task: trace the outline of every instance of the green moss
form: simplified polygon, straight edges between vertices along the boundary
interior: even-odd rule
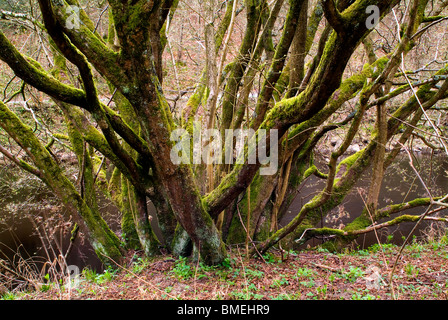
[[[187,102],[186,106],[182,111],[182,116],[181,121],[182,127],[186,128],[189,133],[192,134],[193,128],[193,124],[195,117],[197,111],[199,107],[206,88],[205,84],[205,72],[203,72],[201,78],[200,82],[196,86],[194,92],[189,98]]]
[[[175,126],[171,113],[168,102],[167,101],[163,94],[157,90],[156,91],[159,108],[160,108],[163,120],[165,125],[166,125],[168,132],[171,132],[175,127]],[[157,82],[158,84],[158,80],[157,78]]]
[[[403,203],[389,205],[382,209],[378,210],[376,218],[377,220],[381,218],[388,217],[392,214],[398,212],[402,211],[406,209],[422,206],[427,206],[431,203],[431,199],[429,198],[418,198],[411,201]],[[435,198],[434,200],[441,199],[439,198]]]
[[[178,225],[176,229],[172,244],[171,245],[173,254],[176,256],[185,257],[189,255],[191,251],[192,247],[192,243],[190,238],[187,232],[179,225]]]
[[[204,200],[207,204],[208,209],[209,207],[213,206],[213,202],[212,204],[213,199],[217,199],[224,192],[230,187],[234,185],[237,181],[238,176],[237,174],[238,170],[242,165],[238,164],[237,163],[231,173],[227,174],[221,181],[219,185],[211,192],[205,196],[203,202]]]
[[[87,227],[88,239],[96,246],[100,259],[105,259],[103,255],[107,255],[113,259],[119,260],[121,258],[120,241],[110,229],[100,215],[97,209],[92,202],[92,207],[87,206],[87,201],[81,198],[74,185],[63,174],[62,168],[57,164],[48,151],[39,141],[30,127],[23,124],[17,116],[13,113],[0,100],[0,124],[16,142],[26,150],[36,166],[43,175],[42,179],[58,196],[73,214],[80,217],[83,222]],[[89,186],[88,181],[86,181],[86,186]],[[87,169],[85,174],[89,173]],[[89,201],[94,200],[92,197]]]
[[[314,165],[310,166],[305,172],[304,175],[304,179],[305,179],[312,175],[313,174],[317,171],[317,167]]]
[[[67,74],[67,71],[66,60],[64,56],[58,53],[55,53],[55,51],[53,51],[54,57],[54,67],[51,71],[51,73],[56,79],[60,80],[61,78],[61,73]]]
[[[79,105],[85,105],[85,96],[84,91],[75,88],[60,82],[44,70],[40,64],[36,61],[19,53],[6,37],[0,31],[0,51],[2,58],[11,68],[17,75],[36,88],[63,101],[69,101],[74,104]]]
[[[364,152],[364,149],[361,150],[347,157],[338,164],[336,171],[336,176],[338,176],[340,178],[343,174],[347,173],[348,169],[352,167],[357,160],[361,157]]]
[[[132,192],[130,192],[127,180],[125,178],[121,185],[121,210],[122,214],[121,223],[122,236],[127,248],[137,249],[141,249],[141,247],[135,224],[131,206],[136,204],[132,196]]]
[[[343,237],[347,234],[342,230],[332,228],[324,227],[323,228],[319,228],[312,231],[313,234],[324,235],[336,235],[342,237]]]
[[[363,229],[367,227],[372,224],[372,222],[370,218],[366,216],[366,214],[365,212],[360,215],[360,216],[356,218],[344,228],[344,231],[351,232],[357,230]]]

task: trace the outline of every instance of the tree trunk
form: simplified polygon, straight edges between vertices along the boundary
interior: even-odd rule
[[[34,134],[31,128],[23,124],[17,116],[9,110],[7,106],[0,101],[0,126],[23,148],[34,161],[41,177],[47,184],[59,197],[74,217],[78,217],[77,222],[81,229],[87,236],[99,258],[108,265],[115,265],[109,260],[111,259],[116,262],[120,262],[122,257],[122,251],[120,242],[118,238],[109,228],[95,207],[89,207],[87,203],[81,196],[70,181],[64,176],[62,171],[51,155],[40,143]]]

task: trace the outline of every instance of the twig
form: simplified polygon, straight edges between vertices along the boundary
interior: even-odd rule
[[[445,142],[441,136],[438,132],[437,128],[432,121],[428,115],[425,109],[426,109],[434,104],[441,98],[443,94],[448,88],[448,80],[446,80],[434,97],[433,97],[425,103],[425,106],[422,104],[412,84],[407,76],[404,71],[405,70],[404,63],[404,58],[402,53],[401,67],[403,74],[411,89],[413,94],[415,97],[427,121],[429,122],[441,144],[446,154],[448,155],[448,148],[445,143]]]
[[[77,223],[75,223],[74,227],[71,232],[70,243],[68,248],[64,256],[66,260],[69,255],[73,247],[74,243],[74,242],[76,239],[79,231],[79,227]]]
[[[149,282],[144,279],[131,271],[131,270],[124,267],[117,262],[113,259],[105,254],[101,252],[100,253],[100,254],[108,259],[118,266],[121,269],[125,271],[130,274],[144,283],[160,292],[164,295],[166,295],[175,300],[177,300],[179,299],[175,296],[171,295],[167,292],[161,289]]]
[[[424,131],[424,130],[417,127],[413,125],[408,122],[396,117],[391,114],[388,113],[389,116],[394,119],[402,123],[407,126],[412,128],[417,131],[419,131],[428,135],[436,137],[440,139],[448,141],[448,137],[444,137],[437,134],[432,134],[434,133]]]
[[[109,8],[109,4],[107,4],[107,6],[102,11],[100,14],[100,15],[95,26],[93,33],[94,34],[96,33],[97,29],[98,28],[103,15],[108,8]]]
[[[246,297],[247,301],[249,298],[249,293],[247,280],[246,273],[246,266],[244,264],[240,251],[238,246],[237,248],[239,255],[239,256],[243,270],[244,284],[245,285]]]
[[[381,249],[381,253],[384,264],[385,265],[388,270],[389,268],[385,255],[384,250],[384,249],[379,238],[376,228],[373,228],[377,242]],[[375,226],[376,222],[373,217],[370,211],[369,207],[363,197],[359,189],[358,188],[358,192],[370,217],[372,222],[372,225]],[[390,281],[390,286],[393,299],[395,300],[395,292],[392,281]],[[393,270],[391,273],[392,274]],[[392,275],[391,278],[392,280]]]
[[[316,263],[311,263],[315,266],[322,269],[327,269],[333,272],[341,272],[342,274],[343,270],[336,268],[320,264]]]
[[[257,252],[258,256],[262,259],[264,263],[267,263],[263,256],[262,255],[257,248],[254,242],[248,233],[248,231],[244,223],[240,213],[238,203],[237,206],[237,211],[239,218],[240,222],[249,238],[250,241],[253,245],[254,246],[254,250]]]
[[[97,171],[94,177],[92,184],[95,184],[96,181],[103,166],[105,162],[106,158],[107,157],[103,156],[102,159],[100,166],[99,166]]]
[[[431,200],[431,202],[426,211],[421,215],[420,219],[416,222],[414,226],[404,241],[396,258],[390,275],[390,279],[389,281],[392,288],[393,275],[395,271],[399,258],[400,258],[405,246],[408,242],[411,236],[414,232],[421,221],[425,219],[426,216],[431,210],[434,200],[431,193],[423,180],[413,164],[413,160],[411,155],[408,149],[403,145],[401,146],[404,148],[408,155],[410,160],[410,164],[412,168],[428,193]]]
[[[199,267],[200,260],[201,256],[199,253],[200,251],[200,247],[201,243],[199,241],[198,248],[198,258],[196,264],[194,278],[194,289],[195,297],[196,299],[197,285],[197,274]]]
[[[19,159],[1,145],[0,146],[0,153],[1,153],[11,161],[21,168],[31,173],[40,178],[44,178],[42,172],[38,169],[30,165],[24,161],[20,159]]]
[[[448,19],[448,17],[442,17],[442,18],[431,23],[423,28],[419,30],[413,35],[412,35],[410,39],[412,40],[416,37],[418,36],[425,31],[434,25],[439,23],[443,21]]]

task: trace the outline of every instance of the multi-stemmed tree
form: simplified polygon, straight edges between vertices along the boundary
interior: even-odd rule
[[[199,13],[204,24],[203,72],[186,104],[173,110],[167,100],[164,78],[164,53],[167,49],[167,31],[177,18],[176,9],[184,3],[174,0],[110,0],[91,19],[81,0],[38,0],[39,15],[34,8],[27,13],[1,10],[0,18],[16,21],[39,35],[51,68],[21,52],[8,31],[0,31],[0,58],[23,83],[19,91],[0,102],[0,126],[15,143],[0,146],[2,154],[18,166],[43,180],[69,209],[103,261],[120,260],[127,248],[139,246],[149,255],[158,253],[160,241],[151,230],[148,199],[154,204],[165,247],[176,255],[187,255],[195,247],[201,260],[209,264],[220,264],[227,255],[225,243],[257,242],[256,251],[264,252],[291,233],[304,239],[317,234],[335,234],[333,245],[345,243],[361,233],[376,229],[375,221],[407,208],[418,206],[446,206],[446,201],[431,194],[407,203],[378,208],[378,196],[384,169],[391,164],[423,119],[432,125],[429,145],[448,151],[442,129],[434,125],[429,112],[448,96],[447,64],[435,58],[432,62],[420,52],[422,37],[435,40],[430,32],[445,23],[446,1],[438,3],[426,0],[395,1],[375,0],[338,1],[284,0],[229,0],[222,3],[205,1]],[[243,161],[194,163],[173,162],[174,131],[181,128],[193,136],[199,120],[202,128],[219,130],[222,142],[228,129],[252,129],[256,140],[266,131],[265,152],[275,143],[278,148],[278,170],[268,175],[260,174],[261,163],[248,161],[251,150],[247,141]],[[63,115],[63,128],[54,128],[50,143],[37,134],[8,102],[31,87],[50,97]],[[373,169],[364,212],[342,229],[314,228],[320,219],[341,203],[364,171]],[[280,229],[278,223],[297,193],[298,186],[313,173],[326,181],[325,187],[301,209],[290,223]],[[122,240],[112,231],[98,210],[97,188],[107,195],[122,212]],[[52,151],[53,145],[65,140],[79,160],[78,181],[71,180]],[[333,130],[343,130],[341,141],[329,152],[326,170],[318,169],[313,160],[325,137]],[[350,155],[346,152],[368,116],[376,119],[375,127],[362,149]],[[232,51],[229,42],[235,35],[235,21],[245,26],[237,52]],[[390,220],[387,225],[424,217],[404,215]],[[440,42],[430,50],[446,55],[447,43]],[[98,24],[105,20],[109,23],[107,35],[99,35]],[[342,117],[338,111],[348,111],[347,102],[355,106]],[[221,139],[204,139],[203,147]],[[109,99],[100,99],[99,86]],[[234,150],[223,150],[222,156],[232,154]],[[217,158],[209,152],[203,159]],[[387,32],[378,31],[386,26]]]

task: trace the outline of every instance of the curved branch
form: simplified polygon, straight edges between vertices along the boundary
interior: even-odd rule
[[[44,177],[41,171],[33,166],[24,161],[20,159],[19,159],[1,145],[0,146],[0,151],[3,155],[14,163],[19,167],[31,173],[44,181]]]
[[[90,93],[90,99],[88,99],[84,91],[65,84],[57,80],[44,70],[38,62],[21,54],[9,41],[4,34],[0,31],[0,59],[7,63],[17,76],[30,85],[59,101],[80,107],[90,112],[94,112],[93,106],[98,103],[95,86],[90,75],[90,70],[85,60],[81,57],[76,57],[73,53],[76,49],[72,47],[69,48],[65,38],[59,39],[64,42],[60,45],[66,45],[65,49],[69,54],[73,55],[73,59],[81,68],[81,73],[84,77],[86,90],[88,89]],[[140,153],[150,158],[150,153],[148,148],[144,141],[126,124],[120,116],[102,104],[97,108],[102,110],[113,128],[129,145]],[[77,52],[78,56],[81,53]]]
[[[335,3],[334,0],[324,0],[322,2],[325,15],[326,18],[329,23],[334,30],[340,35],[344,35],[346,30],[344,20],[341,14],[337,8]]]
[[[257,129],[264,119],[274,90],[275,85],[280,77],[283,68],[285,63],[288,52],[293,40],[299,21],[300,15],[303,5],[304,0],[296,0],[291,2],[281,38],[277,46],[272,62],[260,93],[256,108],[256,117],[250,127]],[[306,8],[303,10],[307,10],[307,6]]]
[[[82,90],[76,88],[65,84],[57,80],[44,70],[38,62],[28,57],[21,54],[9,41],[0,30],[0,59],[7,63],[14,73],[28,84],[40,91],[44,92],[54,99],[80,107],[92,113],[91,105],[87,100],[86,93]],[[149,149],[145,143],[123,120],[119,115],[103,104],[101,104],[102,109],[106,112],[106,116],[114,129],[131,147],[146,156],[149,156]]]
[[[45,25],[50,35],[64,56],[77,66],[83,82],[86,94],[88,104],[92,107],[91,111],[109,145],[112,150],[121,161],[126,164],[129,169],[128,171],[131,176],[131,180],[136,188],[143,190],[140,185],[139,170],[136,162],[126,150],[121,146],[101,104],[98,97],[96,87],[90,66],[84,55],[75,47],[71,44],[62,31],[57,21],[53,15],[52,7],[49,0],[39,0],[40,5]]]
[[[44,26],[37,20],[33,17],[23,13],[13,12],[8,11],[4,10],[0,10],[0,20],[16,19],[20,20],[29,21],[33,26],[37,27],[42,30],[44,30]],[[28,24],[27,27],[31,27]]]
[[[375,137],[373,137],[371,143],[365,148],[340,162],[336,170],[339,178],[334,184],[332,196],[326,201],[322,201],[325,196],[323,191],[307,203],[302,208],[295,218],[286,226],[279,230],[258,247],[261,252],[265,252],[288,234],[294,231],[302,222],[305,218],[310,221],[312,225],[321,218],[321,212],[317,215],[313,214],[316,208],[327,210],[336,206],[341,202],[348,190],[352,188],[354,183],[369,165],[371,163],[376,148]],[[398,129],[400,122],[398,119],[406,119],[415,111],[420,109],[414,97],[412,97],[396,110],[394,114],[388,121],[388,141]],[[420,88],[417,94],[423,102],[429,100],[436,94],[425,92],[431,86],[427,84]],[[354,228],[360,225],[367,226],[371,223],[370,219],[366,219],[362,215],[349,224]]]
[[[374,224],[365,228],[357,230],[349,231],[345,231],[340,229],[328,228],[327,227],[321,228],[312,228],[304,230],[308,234],[304,234],[299,238],[301,243],[304,239],[306,240],[314,236],[319,235],[331,236],[344,237],[356,236],[374,231],[383,228],[399,224],[403,222],[415,222],[419,221],[423,217],[420,215],[402,215],[389,221],[382,223],[378,224]],[[435,221],[448,223],[448,218],[438,217],[434,217],[426,216],[423,220],[431,221]]]
[[[87,108],[88,104],[84,91],[65,84],[57,80],[45,71],[38,62],[28,57],[21,54],[11,43],[0,30],[0,59],[4,61],[14,72],[19,77],[26,82],[37,89],[61,101]]]
[[[96,149],[110,160],[131,182],[136,188],[143,192],[144,190],[141,179],[138,174],[139,172],[139,167],[132,158],[132,162],[128,162],[127,158],[117,154],[116,149],[108,143],[108,139],[100,131],[96,129],[79,109],[65,104],[59,101],[55,101],[64,113],[66,116],[81,133],[84,139]]]
[[[46,28],[51,37],[58,43],[67,42],[67,36],[73,45],[85,55],[91,64],[95,66],[96,70],[117,86],[125,79],[127,79],[126,75],[119,67],[119,55],[107,46],[105,42],[97,36],[89,27],[89,23],[79,23],[79,28],[74,28],[70,29],[66,27],[66,21],[70,21],[70,15],[71,11],[64,5],[52,6],[49,0],[39,0],[39,3]],[[87,15],[81,11],[79,19],[82,19]],[[61,50],[64,55],[71,61],[70,55],[67,56],[65,51]]]

